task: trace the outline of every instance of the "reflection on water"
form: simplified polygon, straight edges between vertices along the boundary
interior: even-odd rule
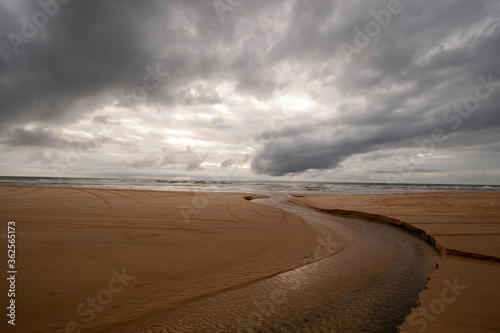
[[[308,210],[280,205],[276,198],[258,200],[301,215],[333,228],[344,236],[354,241],[352,245],[335,255],[292,271],[240,288],[198,300],[162,315],[131,323],[124,327],[116,328],[115,332],[142,332],[146,333],[165,332],[390,332],[396,332],[396,326],[402,323],[418,299],[418,293],[423,289],[429,275],[439,258],[437,251],[423,241],[393,226],[377,223],[337,217]]]

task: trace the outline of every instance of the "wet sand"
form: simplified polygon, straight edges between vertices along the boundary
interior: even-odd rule
[[[107,326],[142,317],[155,311],[166,312],[205,296],[234,288],[291,270],[312,261],[317,261],[330,253],[318,254],[318,237],[334,239],[339,244],[346,241],[330,229],[306,222],[302,218],[275,208],[244,200],[245,194],[223,193],[192,193],[119,190],[0,186],[0,215],[3,227],[0,232],[2,262],[6,262],[6,243],[7,221],[14,220],[16,224],[16,267],[18,271],[16,283],[16,327],[12,327],[2,320],[0,332],[94,332],[104,331]],[[3,293],[9,288],[3,278],[0,287]],[[4,296],[0,307],[6,309],[8,299]]]
[[[309,209],[285,205],[282,201],[286,196],[280,194],[258,201],[298,215],[308,220],[331,228],[349,242],[347,246],[329,238],[319,239],[318,256],[326,252],[333,254],[318,262],[238,288],[197,300],[166,313],[156,313],[140,320],[110,327],[108,332],[119,333],[175,333],[192,332],[209,333],[213,332],[224,333],[264,332],[285,333],[345,332],[354,333],[396,333],[396,326],[402,323],[416,301],[439,257],[438,251],[424,241],[399,228],[387,224],[373,223],[315,212]]]
[[[439,192],[435,193],[374,194],[356,195],[298,195],[291,201],[298,204],[311,207],[335,214],[361,218],[394,224],[414,232],[427,239],[440,251],[442,256],[438,269],[431,274],[426,289],[419,295],[419,307],[414,309],[399,328],[401,332],[487,332],[500,331],[500,194],[490,193]]]

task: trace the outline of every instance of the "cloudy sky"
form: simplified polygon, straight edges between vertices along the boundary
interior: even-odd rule
[[[496,0],[408,0],[342,1],[338,0],[246,1],[236,0],[116,1],[50,0],[32,1],[0,0],[0,176],[77,176],[336,181],[357,182],[408,182],[500,184],[500,2]]]

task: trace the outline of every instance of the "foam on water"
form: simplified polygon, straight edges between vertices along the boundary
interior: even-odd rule
[[[348,183],[314,182],[244,181],[226,179],[220,180],[186,180],[164,179],[123,179],[101,178],[68,178],[32,177],[0,177],[0,185],[56,186],[63,187],[73,187],[119,189],[153,190],[164,191],[195,191],[218,192],[240,192],[269,194],[276,193],[338,193],[342,194],[353,193],[390,193],[413,192],[454,191],[500,192],[500,185],[451,185],[429,184],[393,184],[371,183]]]

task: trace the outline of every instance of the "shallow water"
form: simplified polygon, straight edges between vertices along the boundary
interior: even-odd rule
[[[350,246],[339,253],[317,262],[306,265],[298,269],[233,290],[228,291],[197,300],[162,315],[132,322],[106,331],[151,333],[160,332],[389,332],[396,332],[396,326],[402,323],[418,299],[418,293],[424,288],[429,274],[439,259],[437,251],[424,241],[398,228],[385,224],[344,218],[279,204],[286,195],[277,195],[272,198],[257,200],[314,220],[331,228],[352,242]],[[318,239],[318,253],[338,246],[327,239]]]

